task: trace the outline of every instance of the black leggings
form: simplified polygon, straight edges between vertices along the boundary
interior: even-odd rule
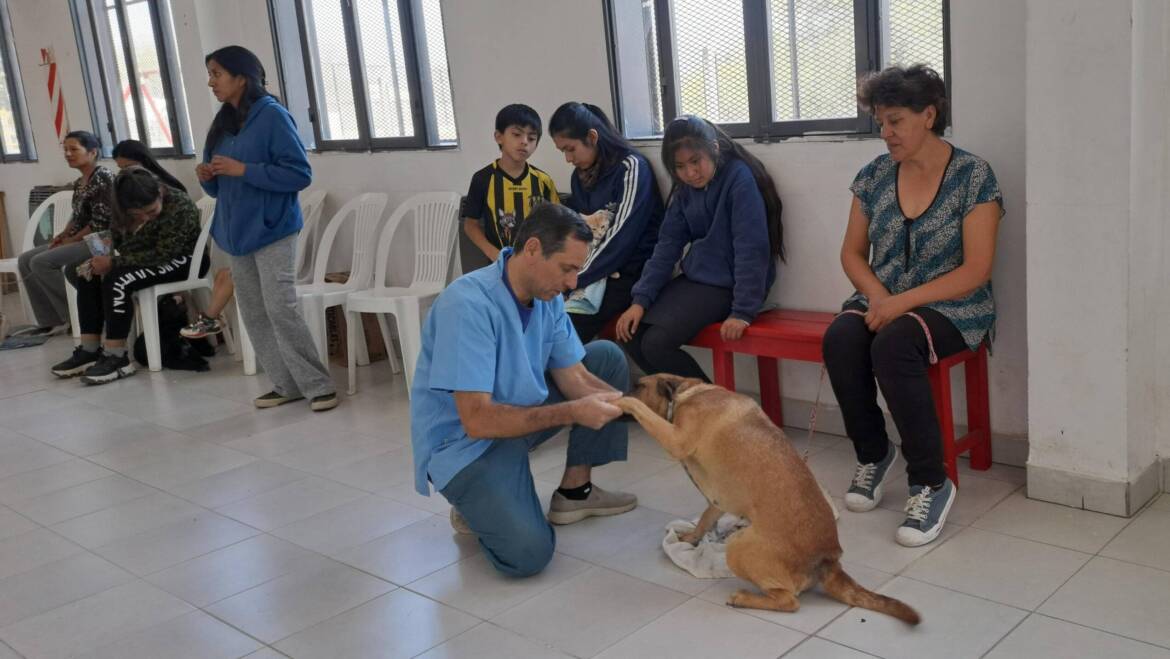
[[[733,295],[730,289],[698,283],[680,275],[668,283],[645,314],[643,320],[631,341],[625,345],[631,357],[646,374],[667,373],[710,381],[696,361],[681,348],[692,339],[707,325],[725,320],[730,313]]]
[[[107,340],[123,340],[127,338],[134,313],[134,292],[158,284],[185,279],[188,275],[191,256],[181,256],[161,265],[146,267],[118,267],[101,276],[95,276],[89,280],[74,276],[70,278],[77,290],[77,303],[81,334],[101,335],[104,327]],[[207,262],[205,257],[203,266],[205,271]]]
[[[853,442],[859,463],[875,463],[885,458],[889,442],[883,414],[875,401],[879,385],[901,437],[910,485],[938,485],[947,478],[942,461],[941,434],[928,377],[929,351],[926,336],[916,319],[902,315],[875,334],[868,329],[862,315],[844,314],[835,319],[826,332],[823,343],[824,362],[843,415],[847,434]],[[923,318],[930,330],[936,355],[940,359],[968,349],[962,335],[954,325],[938,312],[927,308],[915,308],[914,312]],[[862,305],[850,306],[863,311]]]

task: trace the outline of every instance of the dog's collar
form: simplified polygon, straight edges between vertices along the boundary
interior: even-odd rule
[[[672,397],[668,402],[665,418],[668,422],[673,422],[676,401]]]

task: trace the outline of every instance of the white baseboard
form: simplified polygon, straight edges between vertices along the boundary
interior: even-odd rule
[[[1131,481],[1103,480],[1089,475],[1041,465],[1029,464],[1027,468],[1027,493],[1029,498],[1056,503],[1072,507],[1126,517],[1136,513],[1162,489],[1164,480],[1163,475],[1167,465],[1166,461],[1155,460],[1137,477]]]

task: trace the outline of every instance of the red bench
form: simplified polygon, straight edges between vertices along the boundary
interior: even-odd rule
[[[734,357],[736,353],[756,356],[759,375],[761,406],[776,425],[783,426],[778,361],[784,359],[823,363],[822,344],[824,333],[837,314],[826,312],[775,310],[761,313],[738,341],[726,342],[720,338],[720,323],[708,325],[689,344],[712,350],[715,383],[735,391]],[[965,351],[943,359],[930,367],[928,372],[942,435],[945,468],[952,481],[958,485],[957,457],[969,451],[971,468],[984,471],[991,466],[991,452],[987,360],[987,350],[982,345],[978,351]],[[956,440],[953,413],[950,368],[964,363],[968,417],[968,432]],[[611,324],[603,334],[613,337]]]

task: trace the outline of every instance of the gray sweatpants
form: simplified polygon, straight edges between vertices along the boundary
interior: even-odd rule
[[[20,277],[26,289],[30,304],[36,318],[28,321],[42,327],[62,325],[69,321],[65,282],[61,269],[67,266],[73,268],[90,258],[91,254],[86,242],[82,241],[59,246],[50,249],[47,243],[22,253],[17,260]]]
[[[266,246],[250,254],[231,257],[231,269],[235,287],[236,300],[260,364],[273,383],[274,391],[285,396],[302,396],[309,398],[335,393],[335,387],[328,369],[320,362],[314,342],[306,324],[298,312],[295,290],[294,257],[296,235],[294,234]]]

